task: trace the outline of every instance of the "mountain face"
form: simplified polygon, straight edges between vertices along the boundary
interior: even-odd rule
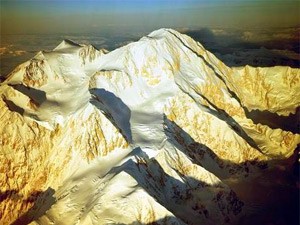
[[[257,68],[249,67],[229,68],[196,41],[171,29],[159,29],[135,42],[110,52],[99,50],[90,45],[80,45],[65,40],[51,52],[40,52],[32,59],[18,66],[0,86],[0,147],[1,193],[0,214],[1,224],[151,224],[271,224],[275,221],[284,221],[280,224],[293,224],[297,219],[297,189],[293,173],[297,160],[296,148],[299,141],[300,70],[287,67]]]

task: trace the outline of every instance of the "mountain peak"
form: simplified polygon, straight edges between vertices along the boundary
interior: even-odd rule
[[[54,48],[54,52],[56,50],[68,49],[69,48],[80,47],[82,46],[69,39],[66,39],[62,41],[58,46]]]
[[[149,37],[161,36],[165,36],[169,34],[170,31],[174,32],[178,32],[172,29],[166,28],[160,28],[160,29],[152,31],[152,32],[147,35]]]

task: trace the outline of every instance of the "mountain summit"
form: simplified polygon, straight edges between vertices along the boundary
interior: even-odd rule
[[[81,45],[65,40],[50,52],[40,52],[33,58],[17,67],[0,86],[0,117],[1,201],[0,206],[1,224],[160,224],[253,224],[264,224],[278,220],[295,221],[294,206],[297,189],[292,181],[296,147],[299,141],[300,70],[287,67],[253,68],[248,66],[236,68],[229,68],[200,44],[189,37],[171,29],[159,29],[135,42],[110,52],[98,50],[91,45]],[[292,210],[282,216],[271,214],[274,207],[278,210],[287,203]],[[280,191],[286,191],[278,201],[273,198]]]

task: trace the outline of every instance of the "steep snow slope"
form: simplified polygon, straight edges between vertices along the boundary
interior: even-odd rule
[[[292,156],[300,139],[297,115],[286,117],[290,113],[296,113],[300,98],[300,70],[285,67],[263,68],[229,68],[194,40],[171,29],[160,29],[133,43],[108,53],[104,50],[97,51],[93,46],[78,45],[69,41],[64,41],[51,52],[40,52],[31,60],[17,67],[0,86],[1,100],[1,200],[1,220],[5,224],[102,224],[207,224],[246,224],[250,214],[266,208],[270,199],[258,203],[254,200],[267,193],[267,189],[272,187],[272,172],[279,168],[283,176],[290,173],[292,160],[285,160]],[[245,187],[259,187],[257,192],[245,195]],[[250,200],[248,195],[257,196]]]

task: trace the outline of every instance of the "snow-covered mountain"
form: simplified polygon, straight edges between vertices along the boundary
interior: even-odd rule
[[[171,29],[159,29],[135,42],[110,52],[99,50],[90,45],[80,45],[65,40],[50,52],[40,52],[32,59],[18,66],[0,86],[0,159],[1,193],[0,214],[1,224],[108,224],[250,224],[254,215],[260,222],[264,209],[267,214],[269,206],[279,204],[271,195],[280,193],[276,189],[289,191],[289,196],[280,200],[282,204],[288,203],[296,190],[285,178],[292,175],[291,169],[296,160],[296,148],[299,141],[300,70],[287,67],[255,68],[247,66],[242,68],[229,68],[196,41]]]

